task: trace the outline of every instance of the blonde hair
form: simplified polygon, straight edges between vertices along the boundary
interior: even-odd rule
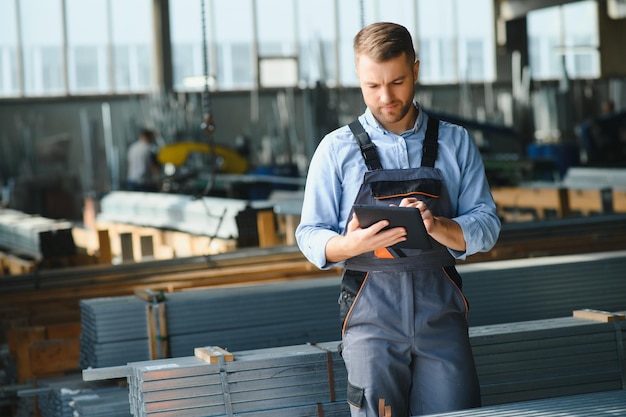
[[[365,55],[378,62],[384,62],[402,55],[404,53],[411,64],[415,62],[416,58],[416,54],[414,49],[411,35],[407,29],[401,25],[389,22],[378,22],[369,25],[360,30],[355,37],[353,45],[356,60],[360,55]]]

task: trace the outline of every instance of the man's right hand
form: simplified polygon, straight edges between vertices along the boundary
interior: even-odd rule
[[[354,215],[348,224],[345,235],[335,236],[328,241],[325,251],[327,261],[331,263],[339,262],[355,256],[382,248],[391,246],[406,240],[406,230],[401,227],[397,227],[386,230],[382,230],[390,223],[386,220],[382,220],[366,228],[361,228],[357,216]]]

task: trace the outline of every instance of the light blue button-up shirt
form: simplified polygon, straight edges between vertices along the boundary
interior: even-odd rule
[[[300,223],[296,230],[296,239],[300,249],[310,262],[322,269],[328,269],[335,265],[327,262],[325,255],[326,244],[330,238],[344,233],[351,208],[367,170],[357,142],[346,125],[325,136],[319,144],[310,162],[306,183]],[[449,251],[455,258],[460,259],[477,252],[490,250],[496,242],[501,226],[487,181],[481,156],[473,140],[463,127],[445,122],[439,125],[438,154],[434,167],[441,171],[450,197],[454,219],[462,228],[466,244],[466,252]],[[422,147],[425,136],[428,116],[420,110],[414,128],[398,135],[384,129],[368,109],[358,118],[377,148],[383,169],[402,169],[420,167],[422,158]]]

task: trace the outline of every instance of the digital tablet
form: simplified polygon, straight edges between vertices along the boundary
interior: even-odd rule
[[[362,228],[366,228],[379,221],[385,219],[389,221],[389,225],[383,230],[395,227],[404,227],[407,232],[407,240],[392,246],[394,248],[427,249],[432,248],[429,236],[426,231],[421,215],[418,209],[410,207],[386,206],[363,205],[355,204],[353,207]]]

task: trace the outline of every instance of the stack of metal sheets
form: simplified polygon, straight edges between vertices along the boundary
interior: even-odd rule
[[[340,285],[339,278],[332,277],[290,281],[252,285],[179,292],[166,295],[166,311],[171,357],[186,356],[193,353],[195,347],[211,344],[220,346],[231,351],[247,350],[290,345],[311,342],[326,342],[340,339],[340,328],[337,301]]]
[[[573,310],[585,308],[602,310],[617,311],[625,309],[626,280],[623,275],[626,268],[626,251],[620,251],[575,255],[541,257],[526,259],[486,262],[474,264],[460,265],[457,268],[463,279],[463,290],[470,304],[469,319],[470,326],[476,326],[563,317],[571,315]]]
[[[225,287],[170,293],[165,294],[167,333],[170,357],[189,356],[196,347],[211,344],[233,351],[256,349],[312,342],[325,342],[340,339],[340,326],[336,299],[339,292],[339,278],[331,277],[241,286]],[[150,359],[147,328],[146,302],[133,296],[81,300],[81,369],[122,365],[130,362]]]
[[[337,352],[339,342],[335,341],[316,345],[301,345],[233,352],[234,362],[223,360],[210,364],[195,356],[131,363],[124,367],[83,371],[84,380],[91,380],[127,377],[132,415],[138,417],[230,416],[263,417],[315,417],[317,404],[330,408],[323,416],[346,415],[348,409],[344,400],[347,378],[344,364]],[[570,317],[523,322],[470,328],[470,337],[476,362],[484,406],[520,401],[573,395],[583,393],[621,390],[625,376],[621,359],[626,353],[626,321],[599,322]],[[331,362],[333,378],[328,377]]]
[[[36,260],[60,256],[68,256],[76,253],[76,248],[72,233],[73,224],[71,222],[46,218],[39,216],[27,214],[19,211],[7,209],[0,209],[0,248],[6,248],[17,255],[29,257]]]
[[[84,382],[78,374],[65,377],[39,380],[39,390],[44,392],[38,395],[38,407],[42,417],[98,417],[102,416],[113,417],[130,417],[128,393],[127,388],[118,386],[110,382]]]
[[[482,400],[485,405],[602,391],[622,389],[623,379],[626,375],[621,362],[626,352],[626,321],[599,322],[571,317],[558,318],[470,328],[470,338],[481,385]]]
[[[166,317],[170,356],[179,357],[190,355],[195,347],[209,344],[222,346],[231,351],[245,350],[304,343],[312,341],[323,342],[340,339],[340,325],[336,300],[339,293],[340,277],[330,277],[227,287],[216,287],[169,293],[165,294]],[[479,326],[569,316],[573,310],[584,308],[617,311],[624,309],[623,295],[626,291],[626,281],[622,278],[626,266],[626,251],[552,257],[461,265],[457,268],[464,279],[464,292],[470,303],[469,326]],[[150,358],[147,336],[146,302],[132,296],[81,300],[83,333],[81,347],[81,367],[107,367]]]
[[[108,390],[98,390],[90,394],[83,394],[73,397],[70,405],[74,411],[72,417],[131,417],[129,402],[128,390],[125,388],[112,388]]]
[[[573,417],[611,417],[626,416],[626,390],[611,391],[567,396],[560,398],[542,399],[538,400],[518,402],[500,405],[440,414],[431,414],[430,417],[550,417],[554,416]]]
[[[130,375],[128,379],[130,401],[132,414],[137,417],[151,416],[168,417],[205,416],[295,417],[301,415],[315,415],[317,404],[327,407],[331,413],[336,401],[336,410],[344,415],[348,410],[346,400],[347,377],[342,360],[337,351],[337,343],[315,345],[300,345],[238,352],[234,354],[235,361],[229,362],[223,360],[216,363],[208,363],[194,356],[181,358],[133,363],[129,363]]]
[[[148,341],[148,334],[146,320],[146,302],[134,296],[124,296],[120,297],[106,297],[80,300],[81,316],[81,337],[79,366],[83,369],[90,367],[108,367],[130,362],[150,359]]]

